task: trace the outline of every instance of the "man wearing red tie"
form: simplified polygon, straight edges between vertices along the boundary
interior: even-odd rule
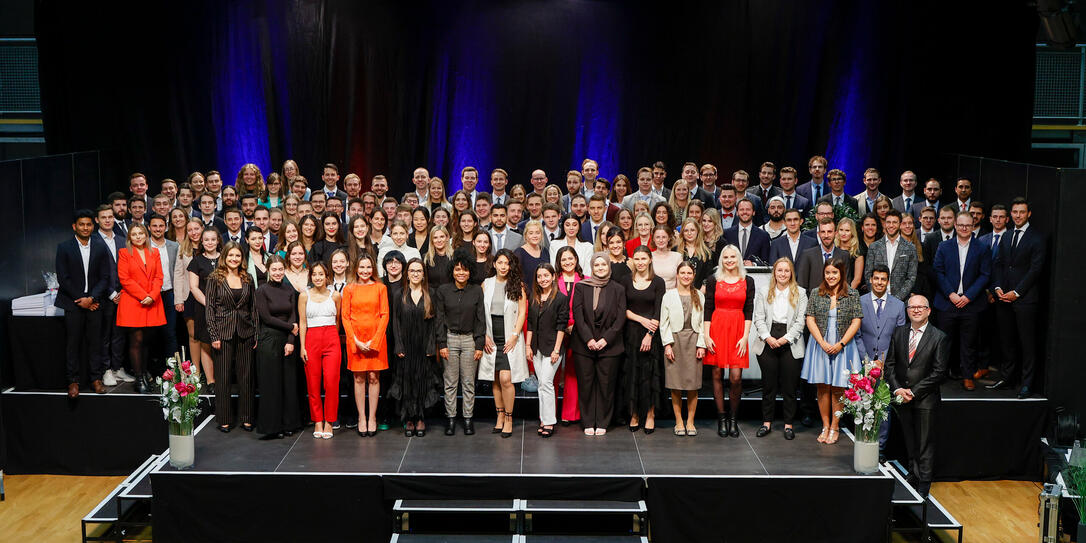
[[[733,184],[728,183],[721,186],[719,200],[721,207],[720,211],[723,231],[731,228],[736,219],[736,211],[737,191]]]
[[[897,328],[892,337],[885,363],[885,377],[893,394],[901,403],[896,407],[900,421],[910,462],[908,480],[922,496],[927,497],[929,493],[933,474],[935,448],[935,413],[941,401],[940,386],[947,369],[950,346],[947,336],[929,323],[930,308],[927,299],[920,295],[913,295],[908,299],[907,308],[909,324]]]

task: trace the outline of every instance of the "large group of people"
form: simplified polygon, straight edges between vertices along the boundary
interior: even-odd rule
[[[94,392],[129,381],[142,393],[152,389],[153,362],[184,346],[214,396],[217,427],[227,433],[237,424],[270,440],[298,431],[310,420],[314,438],[329,439],[339,427],[341,389],[355,402],[345,424],[367,438],[398,420],[407,436],[425,436],[429,410],[444,398],[445,434],[474,434],[476,381],[491,381],[497,418],[492,433],[512,436],[516,386],[534,374],[538,383],[539,437],[550,437],[560,424],[579,423],[585,435],[602,436],[614,424],[651,434],[669,396],[678,436],[695,436],[697,394],[709,369],[720,437],[737,437],[743,372],[755,358],[764,377],[759,438],[773,432],[778,394],[783,397],[783,437],[791,441],[798,416],[822,427],[817,441],[831,445],[839,439],[840,396],[865,358],[887,366],[887,379],[914,413],[906,424],[921,428],[939,396],[938,383],[947,371],[969,391],[989,372],[987,346],[997,339],[1006,354],[994,389],[1015,386],[1021,398],[1030,395],[1035,363],[1036,287],[1044,257],[1044,235],[1030,227],[1030,205],[1024,199],[988,206],[975,199],[971,179],[957,179],[954,199],[944,200],[939,179],[928,179],[920,192],[914,172],[900,174],[900,196],[885,196],[879,170],[865,170],[861,194],[845,194],[845,173],[817,155],[806,164],[810,178],[801,184],[798,169],[762,163],[754,185],[743,169],[719,183],[716,165],[685,163],[671,186],[662,161],[608,181],[591,158],[564,174],[564,190],[539,169],[521,186],[499,167],[489,173],[491,193],[477,191],[480,172],[471,166],[460,171],[460,189],[448,195],[449,184],[420,167],[412,175],[413,190],[394,198],[387,177],[341,176],[335,164],[323,165],[319,184],[311,184],[291,159],[266,177],[255,164],[245,164],[229,185],[218,171],[193,172],[183,182],[163,179],[153,195],[146,174],[131,174],[128,193],[113,193],[96,209],[75,212],[72,238],[57,247],[58,306],[67,311],[69,396],[79,396],[79,365],[88,363]],[[909,448],[931,455],[931,440],[906,432]],[[748,267],[768,267],[769,288],[757,289]],[[919,343],[919,336],[939,339],[938,350]],[[910,364],[921,353],[936,360],[927,364]],[[235,385],[240,399],[235,410],[230,397]]]

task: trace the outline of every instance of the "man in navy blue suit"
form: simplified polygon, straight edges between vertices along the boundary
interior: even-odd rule
[[[717,261],[724,246],[731,244],[739,248],[745,265],[757,264],[760,260],[761,265],[766,264],[769,258],[770,248],[770,239],[768,233],[754,225],[753,221],[756,210],[755,204],[749,199],[744,196],[736,205],[738,219],[735,225],[724,231],[724,235],[718,240],[713,262]]]
[[[857,337],[862,354],[869,359],[884,362],[894,330],[898,327],[906,324],[907,320],[904,302],[895,296],[890,295],[888,290],[890,270],[885,264],[878,264],[873,267],[869,281],[871,291],[861,296],[861,303],[863,314],[860,331]],[[882,455],[889,436],[889,417],[881,424],[879,436],[880,455]]]
[[[803,221],[801,212],[796,209],[788,209],[785,213],[784,222],[787,231],[771,242],[769,262],[774,264],[779,258],[786,257],[795,264],[803,252],[818,245],[816,238],[804,235],[801,230]]]
[[[800,212],[801,216],[806,216],[812,202],[807,198],[799,194],[796,189],[797,175],[796,169],[786,165],[780,172],[780,197],[785,200],[785,205],[786,209],[796,209]]]
[[[977,370],[977,342],[979,335],[980,314],[988,304],[986,291],[991,274],[991,256],[987,249],[973,237],[973,217],[967,212],[956,214],[954,226],[956,235],[950,239],[940,243],[936,251],[933,267],[936,276],[937,288],[934,305],[937,310],[937,326],[950,337],[957,337],[959,344],[961,374],[963,378],[963,388],[969,392],[975,389],[973,378]]]
[[[75,236],[58,244],[55,261],[55,268],[58,284],[55,306],[65,310],[66,343],[66,372],[69,385],[68,396],[75,399],[79,394],[79,372],[83,359],[88,361],[93,390],[98,394],[106,391],[101,380],[103,372],[100,342],[103,320],[102,303],[108,303],[107,295],[111,282],[110,268],[112,261],[106,245],[99,236],[94,236],[95,225],[93,211],[82,209],[75,213],[72,226]]]
[[[1004,349],[1005,360],[1001,380],[989,388],[1008,388],[1019,371],[1017,360],[1021,359],[1020,376],[1018,398],[1025,398],[1030,395],[1036,360],[1036,327],[1039,297],[1037,284],[1044,264],[1046,247],[1044,235],[1029,224],[1031,213],[1029,203],[1023,198],[1016,198],[1012,202],[1010,215],[1014,225],[1013,231],[1008,231],[1000,240],[996,256],[991,287],[997,310],[997,318]]]
[[[810,202],[814,203],[824,196],[829,193],[829,188],[826,183],[824,178],[827,170],[828,162],[825,157],[819,156],[810,157],[808,164],[811,180],[800,185],[796,188],[796,192]]]

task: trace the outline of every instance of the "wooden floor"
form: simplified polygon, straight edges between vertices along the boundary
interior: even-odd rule
[[[8,499],[0,504],[0,543],[21,541],[78,542],[81,537],[80,519],[125,478],[123,477],[78,477],[45,475],[15,476],[9,475],[4,478]],[[1041,484],[1031,482],[998,481],[986,482],[936,483],[932,492],[965,527],[964,538],[965,543],[990,543],[1030,541],[1037,539],[1037,507]],[[905,542],[910,540],[895,536],[894,542]]]

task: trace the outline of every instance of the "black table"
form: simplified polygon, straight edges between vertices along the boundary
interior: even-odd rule
[[[15,387],[19,389],[63,389],[67,387],[66,368],[66,333],[63,317],[53,316],[8,316],[8,327]],[[86,381],[87,367],[81,368],[81,381]]]

